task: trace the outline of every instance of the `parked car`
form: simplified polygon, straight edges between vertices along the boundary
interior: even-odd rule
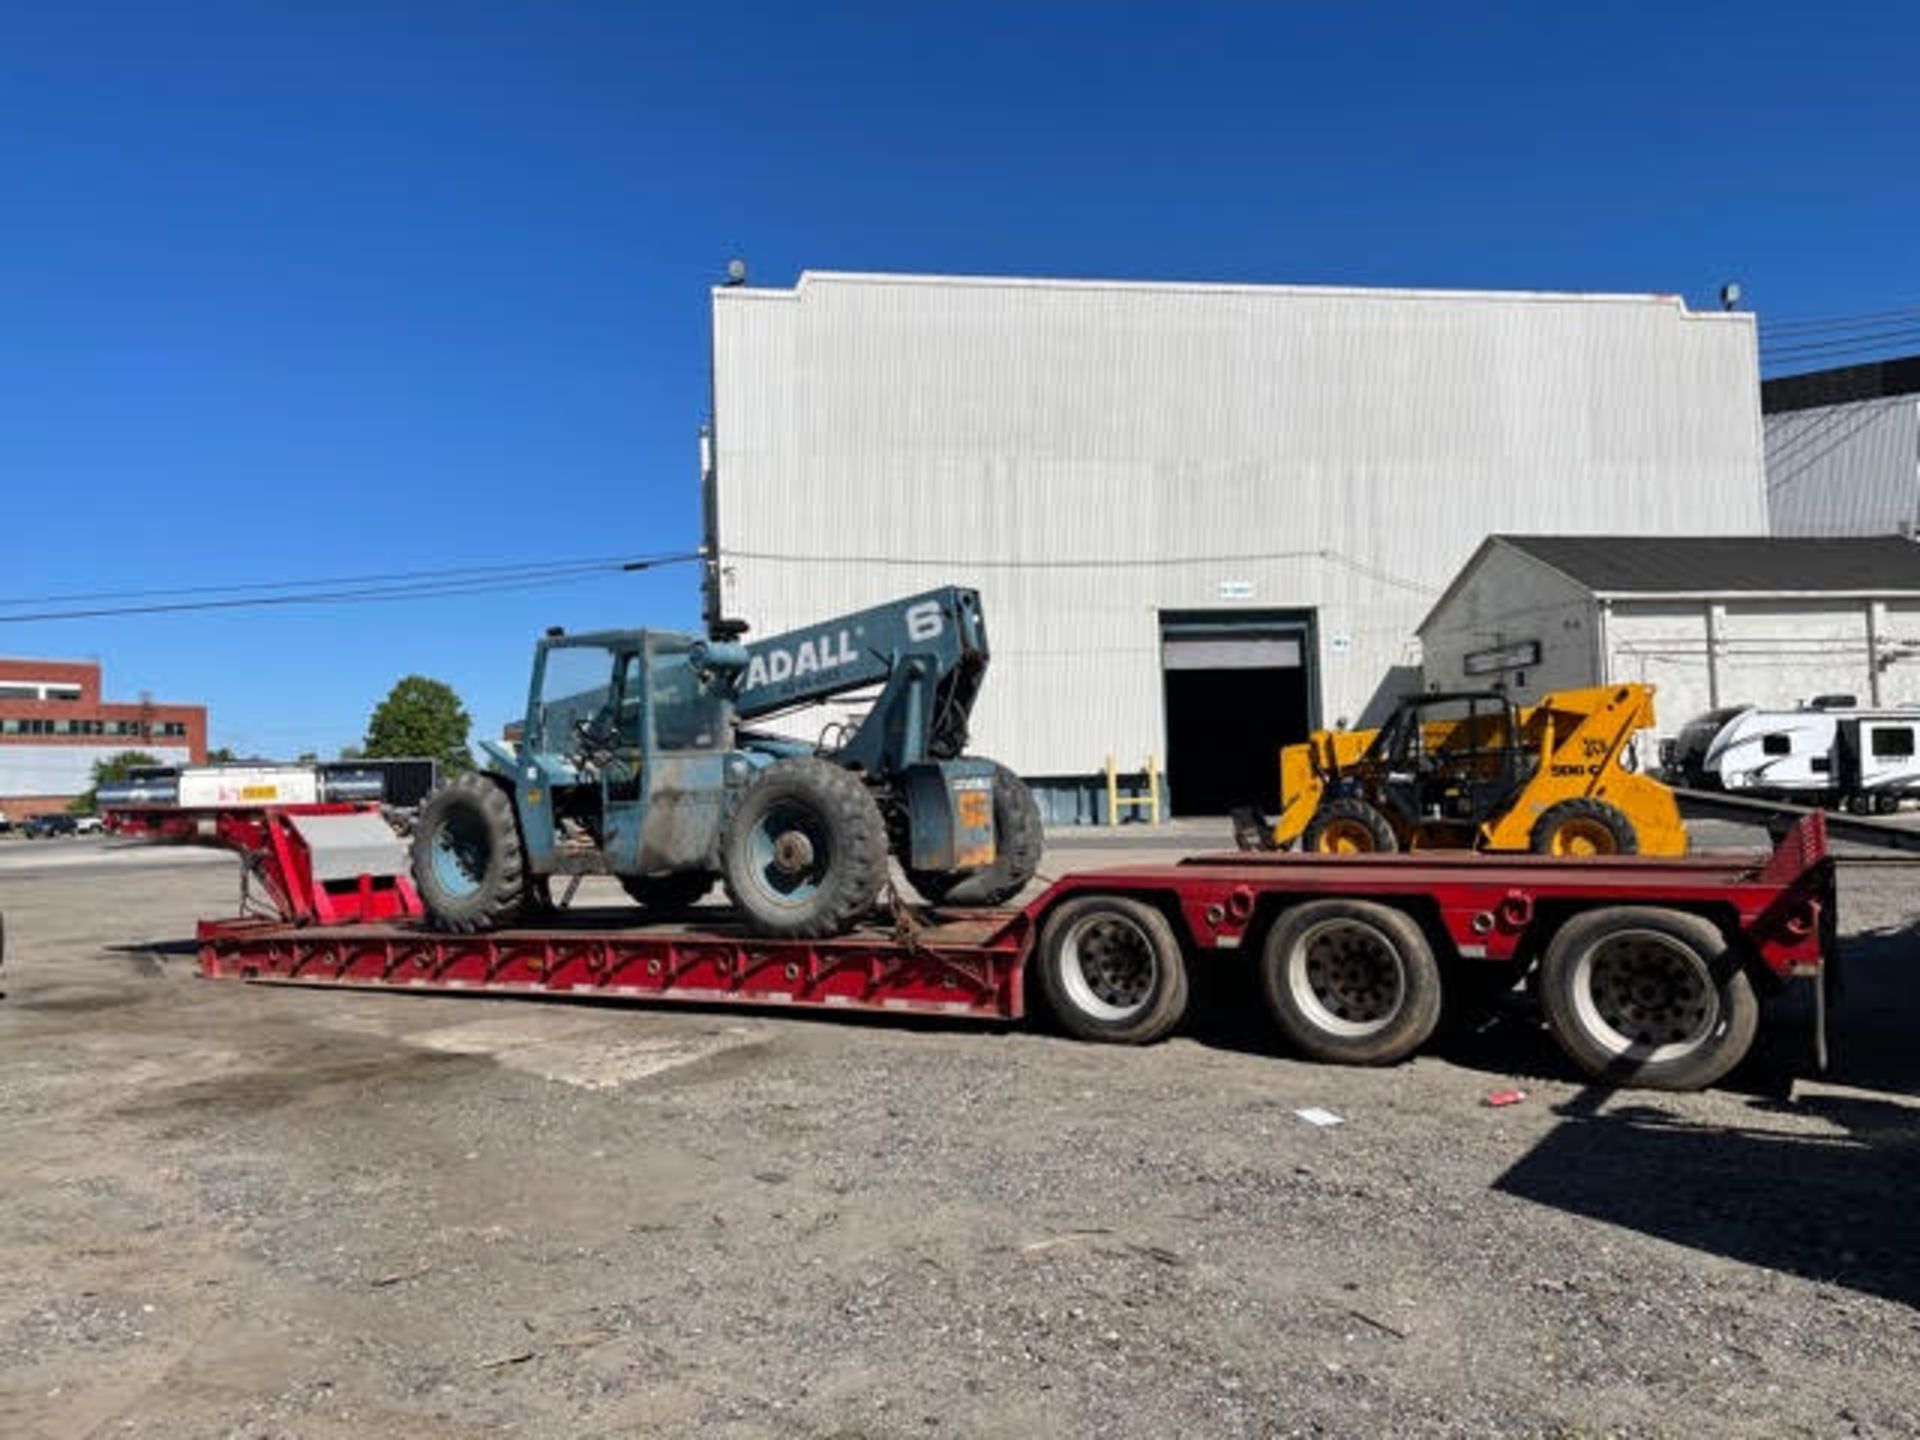
[[[25,838],[34,839],[77,834],[77,823],[74,816],[62,814],[45,814],[30,817],[22,827]]]
[[[82,835],[104,833],[104,822],[98,814],[75,816],[75,833]]]

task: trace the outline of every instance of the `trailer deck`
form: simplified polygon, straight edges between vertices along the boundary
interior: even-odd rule
[[[1475,971],[1508,985],[1537,966],[1550,1026],[1578,1064],[1604,1079],[1685,1088],[1717,1078],[1746,1052],[1760,996],[1796,979],[1820,980],[1816,1054],[1825,1062],[1825,1005],[1835,933],[1834,872],[1822,816],[1805,816],[1768,855],[1577,858],[1436,852],[1390,855],[1211,853],[1178,862],[1093,869],[1063,876],[1020,909],[975,911],[893,903],[870,924],[826,940],[782,940],[756,935],[724,909],[702,906],[665,925],[629,911],[551,911],[537,925],[466,936],[430,930],[404,873],[346,875],[330,846],[341,817],[286,807],[174,826],[174,835],[236,848],[275,912],[201,921],[197,933],[202,975],[266,983],[873,1010],[1016,1022],[1027,1016],[1028,971],[1063,1026],[1083,1038],[1140,1043],[1164,1036],[1185,1012],[1189,966],[1250,951],[1280,1029],[1309,1056],[1353,1063],[1385,1063],[1415,1051],[1437,1024],[1443,988],[1463,992]]]
[[[205,976],[267,982],[639,999],[876,1009],[1013,1021],[1024,1017],[1021,970],[1031,943],[1031,924],[1024,912],[986,912],[929,924],[911,920],[822,941],[776,941],[752,936],[725,911],[715,910],[713,924],[623,926],[606,912],[557,916],[552,924],[474,936],[441,935],[416,923],[301,927],[259,918],[202,922],[199,931],[200,972]]]

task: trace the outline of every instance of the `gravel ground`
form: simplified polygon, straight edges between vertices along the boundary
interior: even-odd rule
[[[1730,1086],[1702,1096],[1609,1095],[1581,1086],[1533,1022],[1514,1015],[1390,1071],[1317,1068],[1281,1054],[1237,970],[1207,974],[1187,1033],[1146,1051],[1093,1047],[1038,1031],[776,1014],[254,988],[193,978],[191,921],[232,908],[233,869],[176,853],[70,841],[38,850],[0,843],[7,952],[0,1007],[0,1436],[200,1437],[1177,1435],[1910,1435],[1920,1432],[1919,1048],[1911,983],[1917,869],[1849,867],[1841,908],[1853,981],[1830,1076],[1805,1079],[1805,1002],[1776,1007],[1756,1058]],[[1051,870],[1117,859],[1105,837],[1050,858]],[[1526,1103],[1489,1110],[1487,1092],[1517,1082]],[[1345,1121],[1320,1129],[1294,1113],[1313,1105]]]

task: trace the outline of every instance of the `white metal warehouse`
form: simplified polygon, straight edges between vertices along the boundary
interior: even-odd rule
[[[1772,532],[1787,536],[1920,534],[1920,356],[1858,364],[1768,380],[1762,386],[1768,495]]]
[[[1659,735],[1672,735],[1696,715],[1728,705],[1788,708],[1819,695],[1848,694],[1876,708],[1920,703],[1920,545],[1900,537],[1797,538],[1524,536],[1496,535],[1486,541],[1421,626],[1428,689],[1500,687],[1526,703],[1555,688],[1632,681],[1653,683]]]
[[[1176,811],[1200,814],[1273,794],[1274,748],[1319,723],[1373,718],[1420,678],[1416,625],[1490,531],[1763,534],[1767,526],[1753,317],[1689,311],[1676,297],[958,278],[808,272],[790,289],[720,287],[713,294],[713,436],[706,473],[711,612],[746,618],[761,635],[950,580],[982,589],[994,668],[977,713],[976,748],[1037,779],[1055,817],[1066,818],[1111,753],[1129,770],[1162,756]]]

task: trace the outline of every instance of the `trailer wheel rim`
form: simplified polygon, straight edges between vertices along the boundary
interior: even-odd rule
[[[811,902],[827,878],[833,859],[830,836],[820,817],[809,807],[787,803],[773,805],[756,821],[750,835],[750,876],[771,903],[801,907]]]
[[[1059,952],[1061,985],[1078,1010],[1097,1020],[1117,1023],[1133,1019],[1148,1007],[1159,983],[1161,959],[1153,938],[1134,919],[1116,912],[1100,911],[1076,919],[1062,938]]]
[[[1612,1054],[1632,1056],[1649,1064],[1670,1061],[1689,1055],[1710,1041],[1720,1024],[1719,988],[1704,958],[1691,946],[1658,930],[1619,930],[1587,947],[1574,966],[1571,997],[1576,1014],[1588,1037]]]
[[[1611,855],[1617,852],[1618,846],[1612,830],[1601,820],[1575,816],[1561,823],[1552,835],[1550,848],[1552,855],[1578,857]]]
[[[1314,1026],[1326,1034],[1355,1039],[1371,1036],[1389,1027],[1405,1005],[1407,989],[1406,965],[1399,948],[1387,934],[1366,920],[1336,917],[1312,925],[1295,940],[1288,954],[1286,980],[1293,1006]]]
[[[479,817],[455,807],[444,815],[432,838],[431,857],[435,880],[444,894],[454,897],[466,897],[477,893],[485,881],[489,857],[489,845],[486,829]]]
[[[1341,854],[1372,853],[1376,848],[1371,830],[1363,822],[1348,818],[1338,818],[1328,822],[1320,831],[1316,843],[1316,848],[1320,853]]]

